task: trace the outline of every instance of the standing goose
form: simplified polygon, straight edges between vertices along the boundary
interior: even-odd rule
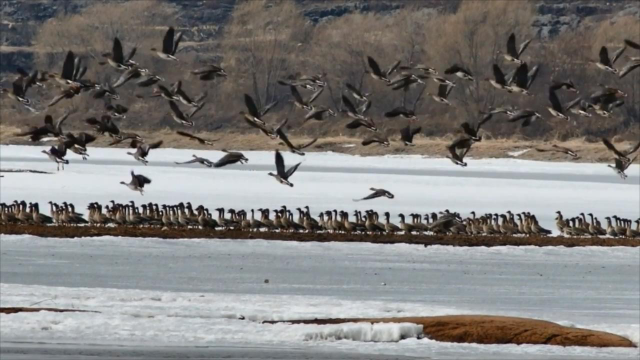
[[[130,189],[134,191],[139,191],[141,195],[145,195],[143,193],[143,189],[146,184],[150,184],[151,180],[145,176],[140,174],[136,175],[132,170],[131,172],[131,180],[129,183],[121,182],[119,183],[126,186]]]
[[[185,162],[175,162],[175,164],[185,164],[198,163],[211,168],[212,166],[213,168],[213,162],[207,159],[199,157],[195,155],[192,155],[193,159]]]
[[[533,110],[527,109],[523,109],[514,112],[507,121],[510,122],[515,122],[521,120],[523,120],[521,127],[527,127],[538,118],[542,118],[541,114]]]
[[[67,155],[66,154],[67,150],[64,143],[60,143],[57,147],[52,147],[48,150],[42,150],[42,153],[46,153],[49,159],[57,164],[57,170],[60,171],[60,165],[62,165],[62,170],[64,170],[64,165],[69,163],[69,161],[63,158]]]
[[[608,150],[612,152],[617,158],[626,163],[634,162],[628,157],[640,149],[640,141],[633,147],[623,151],[619,151],[609,140],[603,137],[601,140]]]
[[[280,152],[276,149],[275,154],[276,174],[269,172],[268,174],[276,179],[280,183],[291,187],[295,186],[290,182],[289,183],[289,178],[294,174],[297,169],[301,164],[301,162],[297,164],[286,170],[285,169],[285,165],[284,160]]]
[[[569,116],[565,115],[564,108],[561,103],[555,91],[549,88],[549,100],[551,104],[551,107],[547,107],[548,111],[550,112],[552,116],[557,118],[569,121],[570,120]]]
[[[358,202],[360,201],[373,199],[381,197],[385,197],[390,199],[394,199],[394,195],[390,192],[384,189],[370,188],[370,190],[374,192],[364,198],[358,199],[353,199],[354,202]]]
[[[428,96],[430,96],[437,102],[448,105],[448,106],[452,106],[452,105],[447,99],[447,98],[451,91],[453,87],[453,86],[445,84],[440,84],[438,88],[438,93],[436,94],[432,94],[428,92],[427,93]]]
[[[450,75],[455,75],[460,78],[466,80],[471,81],[475,81],[475,80],[472,74],[468,69],[461,66],[457,64],[455,64],[450,67],[444,71],[445,74]]]
[[[613,169],[623,180],[627,178],[627,176],[625,172],[629,167],[636,159],[638,156],[636,155],[635,157],[628,162],[623,161],[621,158],[616,158],[615,161],[615,165],[606,165],[609,167]]]
[[[526,49],[531,41],[531,39],[527,40],[520,44],[520,48],[516,48],[516,41],[515,34],[511,33],[507,41],[507,52],[502,54],[505,60],[519,64],[523,64],[525,62],[519,58]],[[498,55],[502,52],[498,51]]]
[[[222,149],[221,151],[225,153],[225,155],[213,164],[214,168],[218,168],[237,163],[239,162],[241,164],[248,162],[248,160],[242,153],[238,152],[232,152]]]
[[[384,147],[388,147],[390,146],[390,142],[387,136],[379,133],[376,133],[364,139],[361,144],[364,146],[367,146],[374,143],[378,143]]]
[[[599,62],[594,62],[597,67],[603,70],[614,74],[618,74],[618,70],[613,67],[615,63],[622,54],[626,48],[626,44],[614,53],[613,58],[610,58],[606,46],[602,46],[599,52]]]
[[[480,127],[493,118],[493,113],[489,112],[489,113],[485,114],[481,120],[477,123],[475,127],[471,127],[471,125],[467,122],[462,123],[461,126],[465,134],[469,136],[473,141],[478,142],[482,140],[482,136],[479,136]]]
[[[299,155],[304,156],[305,154],[302,150],[314,144],[318,139],[317,137],[313,139],[307,143],[303,144],[297,146],[293,145],[284,132],[283,128],[281,125],[276,131],[277,136],[279,137],[291,152]]]
[[[574,151],[568,148],[553,144],[550,149],[546,149],[536,148],[536,151],[541,152],[558,152],[566,154],[570,156],[574,159],[578,159],[579,158],[578,154]]]
[[[191,74],[198,75],[200,80],[205,81],[209,81],[219,77],[227,77],[227,74],[224,69],[218,66],[211,64],[209,65],[205,65],[204,67],[196,69],[191,71]]]
[[[393,109],[392,110],[385,113],[384,116],[388,118],[393,118],[399,116],[408,119],[413,120],[417,119],[414,110],[410,110],[403,106],[401,106]]]
[[[470,149],[473,143],[472,139],[467,137],[463,137],[456,140],[450,144],[447,148],[450,154],[446,156],[455,164],[464,167],[468,166],[466,162],[464,162],[464,158]]]
[[[182,131],[177,131],[175,132],[179,135],[187,138],[196,141],[202,145],[208,145],[212,146],[214,142],[219,140],[220,139],[208,140],[207,140],[189,133]]]
[[[368,93],[364,93],[351,84],[346,82],[345,86],[350,93],[351,93],[353,97],[360,101],[364,102],[369,101],[368,97],[372,94]]]
[[[420,133],[422,127],[418,127],[413,129],[412,130],[410,125],[406,126],[400,130],[401,139],[403,142],[405,146],[415,146],[414,142],[413,144],[413,139],[416,134]]]
[[[146,143],[136,140],[132,140],[130,146],[131,148],[135,148],[136,152],[132,153],[127,151],[127,154],[132,156],[138,161],[146,165],[149,163],[146,159],[151,149],[155,149],[160,147],[164,141],[161,140],[150,144]]]
[[[534,66],[530,72],[527,63],[522,63],[516,70],[513,80],[513,84],[510,84],[510,88],[513,92],[520,93],[525,95],[532,96],[532,94],[528,91],[533,82],[536,78],[539,67],[538,65]]]
[[[150,51],[155,51],[160,58],[164,60],[179,61],[175,56],[179,43],[182,39],[183,33],[180,31],[174,41],[174,35],[175,31],[173,27],[169,27],[164,37],[161,51],[159,51],[155,48],[151,48]]]
[[[367,71],[374,79],[379,80],[390,83],[389,77],[398,67],[401,61],[397,61],[390,66],[387,70],[383,72],[378,64],[371,56],[367,56],[367,61],[371,71]]]

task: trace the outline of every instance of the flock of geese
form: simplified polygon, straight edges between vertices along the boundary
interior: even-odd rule
[[[269,231],[380,234],[440,234],[550,236],[551,231],[540,226],[535,215],[527,212],[514,214],[510,210],[503,214],[491,213],[478,216],[472,211],[469,217],[463,218],[460,214],[447,210],[437,213],[409,214],[410,220],[403,214],[397,214],[401,221],[397,224],[390,222],[390,212],[384,212],[382,222],[378,212],[371,210],[353,212],[353,222],[348,212],[334,209],[318,213],[317,219],[312,217],[309,207],[296,208],[297,216],[285,206],[277,209],[264,208],[243,210],[216,208],[217,217],[213,216],[207,207],[200,205],[194,208],[190,202],[172,205],[152,203],[136,205],[134,201],[124,204],[112,201],[106,206],[93,201],[87,206],[88,213],[86,217],[76,211],[73,204],[65,202],[61,204],[49,202],[50,215],[41,214],[39,204],[16,201],[10,204],[0,203],[1,214],[0,221],[4,224],[25,224],[71,226],[85,225],[94,226],[121,226],[175,228],[197,228],[213,230]],[[606,218],[607,226],[603,228],[599,220],[590,213],[588,221],[584,213],[566,220],[558,210],[556,220],[557,228],[564,236],[605,236],[633,238],[640,238],[640,219],[635,220],[636,228],[632,228],[633,221],[615,216]]]
[[[163,141],[148,141],[137,134],[121,130],[115,120],[126,118],[129,109],[124,105],[113,102],[121,99],[117,89],[124,86],[154,87],[150,96],[166,99],[172,119],[186,128],[194,127],[196,114],[206,105],[207,92],[191,97],[181,80],[167,85],[164,79],[133,60],[137,49],[133,48],[125,55],[121,41],[116,37],[110,52],[102,54],[106,61],[98,61],[99,65],[108,65],[120,74],[116,81],[100,83],[84,78],[88,68],[80,57],[68,50],[61,73],[35,70],[30,72],[20,69],[11,89],[2,89],[3,92],[32,112],[40,112],[26,95],[32,86],[44,87],[47,82],[51,81],[62,90],[48,103],[47,109],[79,96],[86,96],[104,102],[103,116],[86,118],[84,122],[94,130],[94,134],[83,132],[75,134],[63,130],[63,124],[74,109],[69,109],[55,121],[51,115],[46,115],[42,126],[30,128],[15,135],[28,137],[32,141],[55,140],[57,145],[43,151],[59,169],[70,163],[66,158],[69,151],[88,159],[87,146],[101,135],[110,136],[112,146],[127,141],[134,151],[126,153],[145,166],[151,151],[163,145]],[[351,120],[345,125],[347,129],[367,129],[371,134],[361,141],[364,147],[371,144],[390,145],[390,139],[378,129],[374,120],[368,113],[372,103],[372,95],[349,83],[345,84],[340,109],[316,104],[327,84],[326,74],[292,76],[278,80],[278,84],[289,88],[295,106],[305,112],[303,121],[324,121],[341,113]],[[421,85],[424,92],[428,78],[438,85],[437,93],[426,93],[429,98],[444,106],[454,106],[447,98],[453,90],[465,86],[456,83],[453,78],[458,78],[464,83],[477,81],[472,73],[462,65],[454,64],[447,68],[442,76],[434,68],[421,64],[410,64],[403,66],[398,60],[384,70],[373,57],[368,56],[366,72],[375,80],[386,84],[390,91],[404,90]],[[623,105],[626,92],[603,84],[600,90],[588,96],[580,96],[563,105],[559,97],[560,91],[579,93],[572,80],[554,81],[548,87],[549,106],[548,110],[552,118],[570,120],[570,116],[592,117],[592,111],[599,116],[610,117],[615,109]],[[506,75],[496,62],[492,66],[493,78],[485,79],[498,91],[532,97],[531,88],[537,76],[539,65],[531,66],[521,57],[532,40],[526,40],[517,47],[515,33],[507,37],[506,52],[498,51],[497,55],[505,60],[506,64],[513,67]],[[507,122],[521,122],[522,127],[528,126],[543,116],[534,109],[519,109],[512,106],[488,108],[474,125],[466,121],[460,125],[464,135],[447,146],[448,157],[454,164],[466,167],[465,157],[475,143],[482,141],[481,127],[498,115],[506,116]],[[249,94],[244,94],[245,111],[238,112],[246,123],[273,139],[279,139],[293,154],[304,155],[304,150],[316,142],[317,138],[303,144],[293,144],[285,133],[288,117],[273,126],[267,123],[265,116],[277,105],[277,101],[264,105],[257,103]],[[611,58],[606,47],[602,47],[595,65],[612,76],[622,78],[640,66],[640,57],[630,57],[630,61],[620,69],[614,66],[628,47],[640,51],[640,44],[627,39]],[[411,125],[418,115],[413,110],[400,106],[383,113],[386,118],[402,117],[408,120],[408,125],[400,130],[401,141],[407,146],[413,145],[413,137],[421,132],[421,128]],[[183,34],[170,27],[165,33],[161,49],[150,49],[162,60],[178,63],[178,51]],[[602,142],[615,156],[613,165],[609,165],[622,179],[626,178],[625,171],[637,157],[630,158],[640,148],[640,143],[631,149],[618,150],[609,140],[603,138]],[[215,161],[196,156],[180,164],[198,163],[208,167],[218,167],[249,161],[242,153],[222,150],[227,154]],[[287,168],[282,154],[276,149],[275,156],[276,172],[267,173],[283,185],[293,186],[291,179],[301,162]],[[208,81],[229,76],[223,68],[214,63],[189,71],[201,81]],[[152,183],[150,178],[132,171],[130,183],[122,182],[127,187],[142,194],[144,186]],[[202,138],[180,129],[177,134],[206,145],[212,145],[215,140]],[[577,158],[577,153],[570,149],[554,145],[537,151],[558,151]],[[307,97],[302,91],[311,92]]]

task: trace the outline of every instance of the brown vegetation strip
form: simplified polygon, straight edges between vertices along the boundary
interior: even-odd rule
[[[487,247],[498,246],[564,246],[568,247],[589,246],[623,246],[636,247],[640,246],[640,240],[590,237],[581,238],[551,237],[481,236],[457,235],[384,235],[350,234],[307,233],[271,232],[251,232],[236,230],[220,231],[197,229],[163,229],[155,227],[131,227],[59,226],[23,225],[6,224],[0,226],[0,234],[28,234],[42,237],[61,238],[108,236],[137,237],[153,237],[167,239],[207,238],[214,239],[258,239],[307,242],[363,242],[385,244],[395,244],[399,243],[429,245],[474,246],[483,246]]]
[[[12,314],[26,312],[38,312],[42,311],[53,312],[80,312],[101,313],[98,311],[94,311],[74,309],[47,308],[41,308],[19,307],[0,307],[0,314]]]
[[[573,346],[608,347],[637,347],[630,340],[614,334],[586,329],[565,327],[552,322],[533,319],[513,317],[478,315],[450,315],[448,316],[421,317],[375,318],[354,318],[277,321],[264,321],[269,324],[280,323],[328,325],[352,322],[383,323],[414,323],[423,326],[423,334],[430,339],[443,342],[489,344],[523,344]]]

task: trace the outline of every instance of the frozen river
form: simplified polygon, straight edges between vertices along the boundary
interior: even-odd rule
[[[412,337],[419,331],[409,324],[378,327],[360,324],[322,327],[311,325],[265,325],[260,320],[296,319],[322,317],[377,317],[458,314],[491,314],[530,317],[617,333],[638,343],[640,308],[640,248],[546,248],[524,247],[462,248],[435,246],[279,242],[275,241],[130,239],[126,238],[46,239],[29,236],[1,236],[1,306],[25,306],[30,305],[97,310],[101,314],[77,313],[58,314],[52,313],[1,315],[0,332],[5,354],[17,357],[19,353],[71,356],[69,343],[105,356],[140,354],[141,358],[159,356],[153,345],[163,344],[167,353],[182,358],[227,354],[232,358],[371,358],[368,353],[387,358],[398,356],[441,358],[637,358],[639,349],[602,349],[537,346],[450,344]],[[374,338],[381,342],[365,342]]]

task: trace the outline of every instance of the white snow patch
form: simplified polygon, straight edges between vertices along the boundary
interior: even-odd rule
[[[507,152],[508,155],[514,157],[518,157],[526,153],[532,149],[525,149],[523,150]]]
[[[423,326],[411,323],[343,323],[345,324],[327,325],[317,325],[317,330],[309,331],[304,334],[304,340],[309,341],[327,340],[331,341],[344,340],[348,340],[366,342],[396,342],[411,338],[422,338]]]

